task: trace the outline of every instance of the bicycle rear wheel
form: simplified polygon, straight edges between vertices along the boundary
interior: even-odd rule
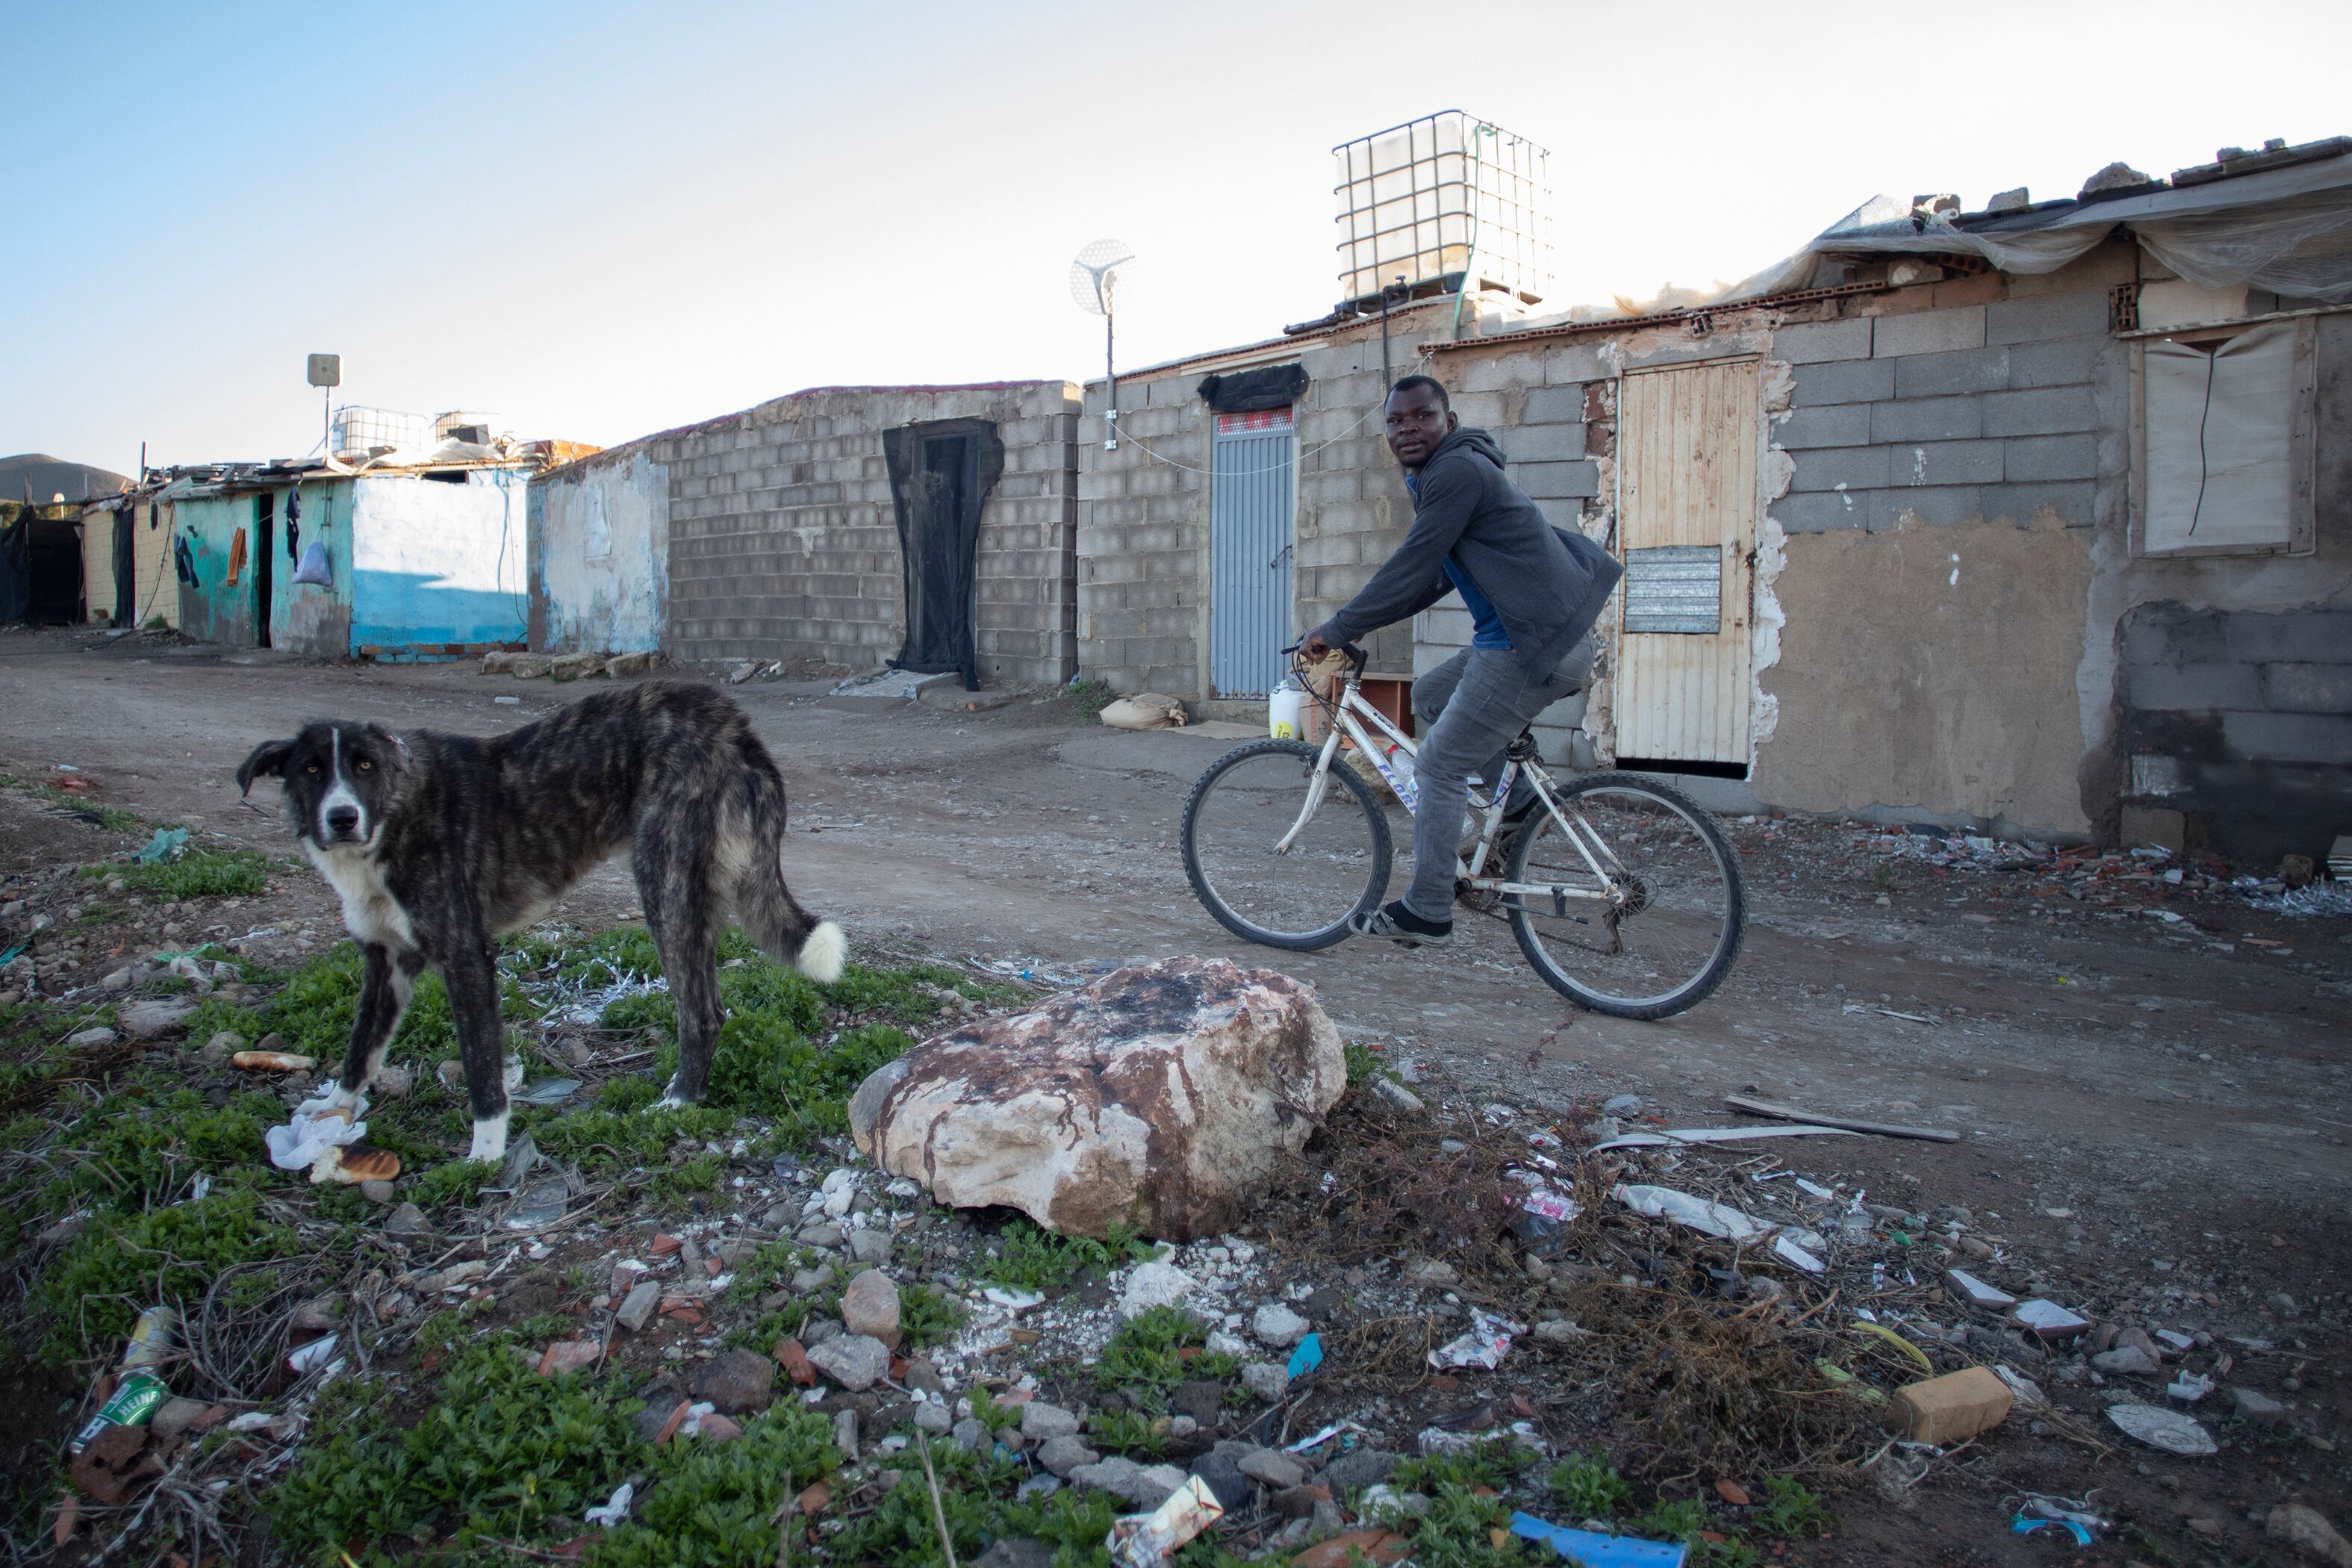
[[[1581,848],[1548,812],[1528,824],[1513,848],[1508,880],[1558,886],[1568,895],[1553,901],[1525,894],[1507,897],[1508,917],[1524,955],[1550,987],[1586,1008],[1622,1017],[1654,1020],[1688,1009],[1716,990],[1732,965],[1744,932],[1744,889],[1737,856],[1708,813],[1669,785],[1629,773],[1601,773],[1581,778],[1555,792],[1562,814],[1587,840]],[[1576,892],[1602,892],[1592,862],[1607,873],[1615,895],[1580,899]]]
[[[1328,947],[1348,936],[1349,917],[1376,906],[1388,883],[1392,854],[1388,822],[1366,783],[1336,757],[1308,813],[1319,748],[1301,742],[1265,740],[1239,746],[1214,763],[1192,788],[1181,818],[1181,845],[1188,879],[1205,908],[1226,929],[1253,942],[1301,952]]]

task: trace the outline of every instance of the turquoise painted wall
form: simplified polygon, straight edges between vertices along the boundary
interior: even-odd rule
[[[526,470],[466,469],[461,484],[411,475],[360,477],[353,485],[351,647],[403,650],[378,657],[441,658],[443,646],[523,642],[528,631]]]

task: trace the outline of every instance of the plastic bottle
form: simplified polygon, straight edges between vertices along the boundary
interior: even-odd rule
[[[1306,691],[1295,674],[1285,677],[1269,696],[1269,733],[1274,739],[1297,740],[1301,738],[1303,712],[1307,698]]]
[[[179,1321],[174,1310],[161,1306],[148,1309],[137,1321],[121,1363],[123,1373],[111,1395],[69,1443],[69,1452],[79,1454],[110,1425],[142,1426],[151,1422],[157,1409],[172,1396],[167,1386],[151,1369],[160,1365],[170,1352]]]

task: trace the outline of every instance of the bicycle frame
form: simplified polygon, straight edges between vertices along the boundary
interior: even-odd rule
[[[1618,903],[1619,889],[1602,861],[1622,872],[1623,867],[1589,824],[1564,813],[1550,788],[1550,774],[1532,761],[1524,768],[1546,810],[1577,850],[1599,885],[1598,889],[1509,881],[1482,874],[1522,763],[1511,759],[1494,785],[1468,864],[1457,860],[1457,879],[1473,889],[1523,899],[1533,896],[1549,900],[1554,915],[1565,918],[1570,898]],[[1342,738],[1351,741],[1370,762],[1411,815],[1419,815],[1416,782],[1402,778],[1363,723],[1367,720],[1410,756],[1418,755],[1414,742],[1360,695],[1360,674],[1351,670],[1336,702],[1320,700],[1335,721],[1324,742],[1300,816],[1275,847],[1276,854],[1285,853],[1320,807]]]

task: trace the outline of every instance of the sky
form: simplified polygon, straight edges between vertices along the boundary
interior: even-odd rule
[[[299,456],[320,438],[321,397],[303,381],[308,352],[344,356],[337,401],[417,412],[483,410],[502,430],[611,445],[810,386],[1099,375],[1102,325],[1071,302],[1068,261],[1090,239],[1115,235],[1138,253],[1119,289],[1119,362],[1130,367],[1275,335],[1338,300],[1331,146],[1433,110],[1461,108],[1549,148],[1557,306],[1744,276],[1793,249],[1871,195],[1957,192],[1972,209],[2000,188],[2063,197],[2115,159],[2159,176],[2233,146],[2352,132],[2341,64],[2352,49],[2352,5],[2320,4],[1863,5],[1272,3],[814,5],[414,3],[373,12],[256,4],[77,5],[0,0],[0,183],[12,218],[0,257],[0,454],[30,451],[109,467]]]

